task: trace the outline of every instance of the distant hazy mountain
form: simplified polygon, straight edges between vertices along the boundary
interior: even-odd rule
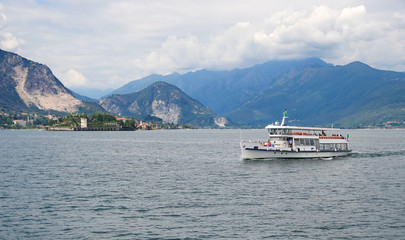
[[[0,50],[0,107],[7,110],[24,110],[28,109],[49,110],[53,110],[63,112],[72,112],[81,111],[85,112],[94,111],[105,111],[99,106],[81,101],[74,97],[71,91],[64,86],[52,73],[50,69],[46,66],[29,60],[13,53]]]
[[[70,90],[71,90],[81,98],[78,99],[82,98],[85,99],[86,97],[91,100],[88,101],[97,101],[103,97],[109,95],[112,91],[113,93],[114,89],[110,88],[104,90],[93,88],[79,88],[75,87],[77,88],[70,88]]]
[[[74,97],[78,99],[78,100],[85,101],[94,102],[98,102],[98,100],[93,98],[88,97],[77,93],[78,92],[72,91],[71,91]]]
[[[134,93],[121,95],[117,94],[104,98],[99,101],[99,104],[108,111],[117,114],[125,116],[132,116],[138,118],[143,118],[149,116],[157,117],[166,122],[178,124],[179,123],[184,124],[189,123],[198,126],[208,126],[217,125],[221,126],[229,124],[226,118],[216,116],[210,109],[204,106],[198,101],[191,98],[178,88],[170,84],[163,82],[156,82],[143,90]]]
[[[290,123],[299,124],[322,125],[335,123],[335,126],[354,127],[377,124],[385,121],[396,120],[405,120],[405,73],[377,70],[359,62],[355,62],[344,66],[334,66],[316,58],[291,61],[272,61],[254,66],[250,68],[227,71],[211,71],[203,70],[182,75],[176,73],[168,76],[153,75],[127,84],[115,91],[120,93],[138,91],[147,85],[155,81],[164,81],[175,85],[192,97],[199,100],[218,114],[224,115],[235,122],[246,125],[262,125],[279,120],[285,108],[289,109]]]

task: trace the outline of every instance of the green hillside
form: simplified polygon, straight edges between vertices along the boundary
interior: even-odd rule
[[[391,120],[405,120],[405,74],[393,72],[377,70],[358,62],[343,66],[334,67],[330,66],[317,69],[307,69],[299,74],[278,80],[284,83],[277,83],[261,92],[257,96],[228,115],[232,120],[245,124],[259,124],[263,125],[278,119],[283,109],[288,108],[291,117],[290,121],[299,124],[307,124],[318,125],[333,124],[344,127],[362,127],[370,125],[378,125]]]

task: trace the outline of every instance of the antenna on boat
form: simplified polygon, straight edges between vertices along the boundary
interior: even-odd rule
[[[287,125],[285,121],[286,118],[288,118],[287,115],[287,110],[286,108],[283,114],[283,118],[282,121],[281,126],[286,126]]]

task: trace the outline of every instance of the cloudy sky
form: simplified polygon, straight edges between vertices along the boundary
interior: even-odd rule
[[[154,73],[165,74],[176,72],[183,73],[204,68],[218,70],[247,67],[273,59],[298,59],[310,57],[318,57],[330,63],[342,65],[355,61],[361,61],[376,68],[399,71],[405,71],[405,1],[401,0],[282,0],[206,0],[202,1],[190,0],[2,0],[0,4],[0,49],[17,53],[29,59],[48,65],[56,76],[67,86],[73,88],[117,88],[128,82]]]

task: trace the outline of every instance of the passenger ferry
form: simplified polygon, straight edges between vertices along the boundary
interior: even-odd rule
[[[269,139],[263,142],[259,141],[251,141],[242,140],[240,143],[242,154],[242,159],[262,159],[285,158],[329,158],[349,155],[352,151],[349,147],[349,135],[343,136],[339,133],[341,129],[331,128],[303,127],[293,126],[287,126],[286,121],[286,112],[284,112],[282,122],[281,124],[275,123],[265,127],[268,131],[269,135]]]

